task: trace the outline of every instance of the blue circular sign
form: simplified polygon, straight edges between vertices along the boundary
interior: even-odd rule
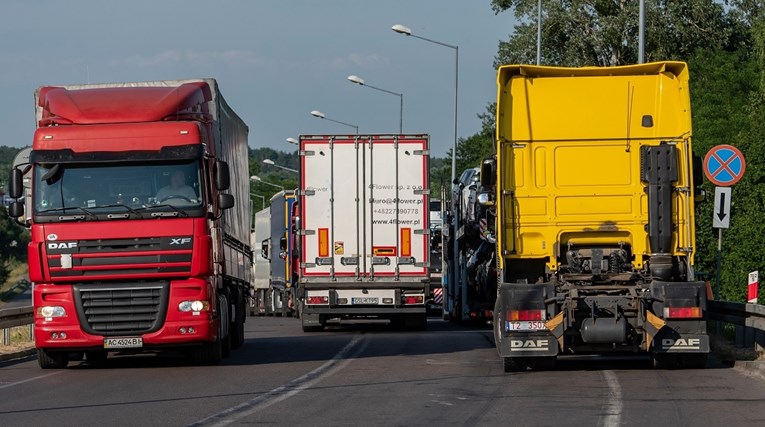
[[[704,161],[704,172],[707,178],[714,184],[720,186],[732,186],[740,180],[744,173],[746,165],[744,157],[741,152],[737,148],[730,145],[719,145],[712,148],[706,155]]]

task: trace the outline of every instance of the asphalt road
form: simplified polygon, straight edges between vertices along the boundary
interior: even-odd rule
[[[91,367],[85,362],[72,362],[67,370],[40,370],[34,357],[0,364],[0,426],[60,425],[96,426],[111,425],[159,426],[255,424],[350,426],[369,425],[411,426],[418,425],[559,426],[563,425],[658,426],[765,425],[765,381],[711,362],[705,370],[652,370],[646,357],[564,357],[554,371],[505,374],[493,346],[490,329],[471,329],[430,318],[428,331],[395,331],[374,323],[341,325],[316,334],[303,334],[298,320],[290,318],[250,317],[247,323],[246,344],[218,367],[189,366],[176,354],[110,357],[103,369]]]

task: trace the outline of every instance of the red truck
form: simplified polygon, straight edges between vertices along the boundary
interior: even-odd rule
[[[11,217],[27,216],[32,238],[28,247],[30,277],[33,282],[34,327],[39,364],[44,369],[66,367],[71,354],[84,354],[89,364],[103,362],[111,351],[132,352],[173,348],[185,350],[195,364],[215,364],[244,342],[245,304],[251,276],[252,255],[249,240],[248,128],[224,100],[214,79],[126,83],[40,87],[35,93],[37,125],[28,164],[15,167],[10,174],[11,197],[22,197],[24,172],[31,167],[31,214],[24,215],[23,200],[10,205]]]

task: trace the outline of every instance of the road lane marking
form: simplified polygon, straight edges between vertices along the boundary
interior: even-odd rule
[[[66,371],[61,370],[63,371],[58,371],[35,377],[30,378],[23,380],[0,385],[0,389],[3,389],[18,385],[29,382],[59,374],[60,374]]]
[[[303,391],[318,382],[332,375],[342,369],[361,353],[366,346],[367,340],[360,344],[364,339],[364,335],[357,335],[331,359],[326,362],[319,367],[285,384],[248,401],[215,414],[189,425],[192,426],[225,426],[243,418],[251,415],[274,404],[289,398]]]
[[[609,388],[608,399],[604,408],[604,416],[600,418],[599,426],[606,427],[614,427],[620,425],[620,420],[623,407],[621,388],[617,376],[611,371],[607,370],[603,372]]]

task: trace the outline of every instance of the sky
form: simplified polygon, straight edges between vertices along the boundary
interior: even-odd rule
[[[443,157],[454,141],[455,50],[391,31],[393,24],[408,26],[415,35],[459,47],[458,110],[458,137],[468,137],[480,129],[479,115],[496,97],[496,74],[492,65],[500,40],[508,40],[515,21],[510,11],[495,15],[488,0],[141,0],[119,1],[97,0],[2,0],[0,12],[0,145],[19,147],[30,145],[35,127],[33,93],[38,86],[50,85],[203,78],[215,78],[226,101],[249,126],[249,147],[269,147],[285,151],[295,149],[285,141],[303,134],[353,134],[352,127],[313,117],[310,112],[317,109],[331,119],[358,126],[360,133],[389,133],[399,131],[400,97],[349,82],[346,77],[357,74],[369,85],[403,95],[403,133],[430,134],[432,156]]]

